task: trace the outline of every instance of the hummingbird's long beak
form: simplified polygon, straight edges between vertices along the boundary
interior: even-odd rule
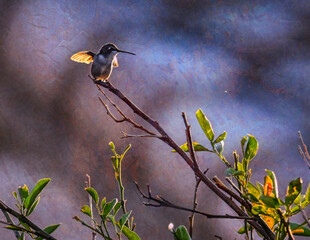
[[[137,55],[134,53],[130,52],[117,49],[117,52],[128,53],[128,54]]]

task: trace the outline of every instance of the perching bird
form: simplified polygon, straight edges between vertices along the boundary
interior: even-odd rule
[[[111,43],[110,43],[103,45],[98,53],[96,54],[90,51],[82,51],[75,54],[71,57],[71,60],[82,63],[84,63],[88,64],[92,62],[91,73],[93,77],[97,80],[107,81],[112,73],[113,67],[118,67],[117,54],[121,52],[130,54],[135,55],[134,53],[129,52],[121,50],[118,49],[115,44]]]

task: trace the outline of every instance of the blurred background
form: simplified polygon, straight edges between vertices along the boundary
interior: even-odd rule
[[[301,176],[306,186],[309,182],[309,170],[298,152],[298,130],[302,131],[306,144],[310,145],[310,97],[309,93],[310,59],[310,2],[306,0],[292,1],[265,1],[261,0],[219,1],[195,0],[163,1],[84,1],[80,0],[64,1],[2,1],[0,3],[0,74],[0,197],[12,206],[14,200],[11,193],[24,183],[32,187],[40,178],[49,177],[53,179],[44,191],[36,212],[30,218],[42,227],[62,222],[62,226],[55,232],[55,237],[68,240],[90,239],[92,233],[71,218],[80,214],[81,206],[88,203],[88,196],[84,190],[87,173],[91,175],[93,187],[98,190],[101,197],[106,196],[110,199],[118,195],[110,158],[112,154],[108,145],[109,141],[114,141],[118,151],[123,151],[130,142],[132,147],[124,161],[124,182],[129,209],[133,210],[140,238],[150,240],[173,239],[167,228],[169,223],[188,225],[188,214],[170,209],[145,207],[131,180],[137,180],[142,188],[149,183],[154,194],[160,194],[171,201],[191,208],[195,180],[192,172],[180,157],[173,153],[168,146],[156,139],[120,139],[122,130],[131,133],[141,133],[127,124],[117,124],[110,118],[98,100],[99,92],[88,76],[91,66],[70,61],[70,56],[76,52],[84,50],[98,51],[104,43],[113,42],[121,49],[134,52],[137,56],[118,54],[119,67],[113,71],[110,81],[160,124],[180,145],[186,142],[181,112],[186,111],[191,126],[194,140],[208,147],[208,142],[195,117],[196,109],[201,108],[211,121],[216,135],[228,131],[224,154],[232,163],[232,150],[240,151],[240,139],[248,133],[254,135],[261,145],[258,154],[251,164],[254,181],[262,181],[266,169],[274,170],[278,178],[281,197],[285,194],[288,181]],[[243,239],[235,232],[243,225],[241,220],[215,220],[196,216],[194,232],[194,239],[214,239],[215,234],[225,239]],[[201,185],[199,192],[199,209],[214,214],[233,214],[224,202],[220,200],[206,187]],[[206,153],[199,153],[198,158],[202,169],[209,168],[208,176],[224,177],[225,165],[218,159]],[[0,227],[1,239],[14,239],[13,233]],[[132,119],[136,119],[131,110],[110,95]]]

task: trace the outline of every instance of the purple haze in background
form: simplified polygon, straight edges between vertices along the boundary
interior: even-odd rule
[[[86,172],[92,176],[93,187],[97,189],[101,197],[106,196],[110,199],[118,195],[110,160],[111,152],[107,143],[113,140],[120,152],[131,142],[133,146],[124,162],[124,180],[129,209],[133,209],[139,235],[146,240],[173,239],[167,227],[170,222],[188,225],[188,213],[167,209],[145,208],[131,180],[137,180],[141,185],[150,184],[155,194],[161,194],[171,201],[190,207],[192,203],[194,178],[193,174],[180,157],[172,153],[170,148],[156,139],[119,139],[121,129],[130,133],[140,133],[127,124],[116,124],[108,116],[98,100],[99,92],[88,77],[90,66],[70,61],[70,55],[83,50],[97,51],[104,43],[113,42],[121,49],[135,52],[137,56],[119,54],[119,67],[113,71],[110,81],[146,112],[160,123],[180,145],[186,142],[181,112],[185,111],[191,124],[194,140],[208,147],[207,141],[195,117],[196,109],[201,108],[211,121],[216,134],[228,131],[224,154],[232,162],[232,151],[236,149],[240,152],[240,138],[249,133],[255,136],[260,144],[259,154],[251,163],[254,174],[253,181],[263,181],[264,168],[274,170],[279,180],[282,197],[289,181],[302,175],[305,185],[309,182],[309,171],[298,152],[298,130],[302,131],[306,143],[310,144],[309,104],[310,24],[310,1],[148,1],[77,1],[0,1],[0,61],[1,65],[0,96],[0,141],[1,145],[0,166],[0,197],[13,206],[12,192],[25,182],[30,188],[40,178],[51,177],[52,181],[45,190],[36,211],[31,217],[41,227],[62,222],[61,228],[55,233],[55,237],[68,240],[90,239],[90,232],[72,219],[74,215],[83,215],[79,211],[82,205],[87,204],[88,198],[84,190]],[[198,216],[195,222],[194,239],[211,239],[216,234],[226,239],[241,238],[235,231],[243,224],[240,220],[211,220]],[[234,213],[202,184],[199,193],[200,209],[215,214]],[[198,158],[203,169],[210,168],[208,175],[223,177],[225,166],[219,159],[204,153],[199,153]],[[1,239],[13,239],[13,233],[0,228]],[[136,119],[130,110],[124,111]]]

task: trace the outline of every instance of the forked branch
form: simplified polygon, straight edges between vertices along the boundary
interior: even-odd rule
[[[196,165],[193,159],[186,154],[179,146],[166,132],[160,125],[157,121],[154,120],[149,116],[141,110],[119,90],[114,87],[109,81],[104,82],[99,80],[97,82],[95,79],[94,83],[103,87],[107,89],[129,106],[133,111],[133,112],[139,116],[147,122],[157,130],[160,135],[158,138],[167,144],[178,153],[189,166],[193,171],[196,177],[200,179],[220,198],[225,202],[237,213],[239,217],[250,218],[230,197],[225,194],[206,176],[204,174]],[[275,239],[274,233],[271,230],[267,225],[259,216],[255,216],[256,221],[252,220],[248,221],[257,231],[267,239],[271,240]],[[192,211],[192,209],[189,210]]]

